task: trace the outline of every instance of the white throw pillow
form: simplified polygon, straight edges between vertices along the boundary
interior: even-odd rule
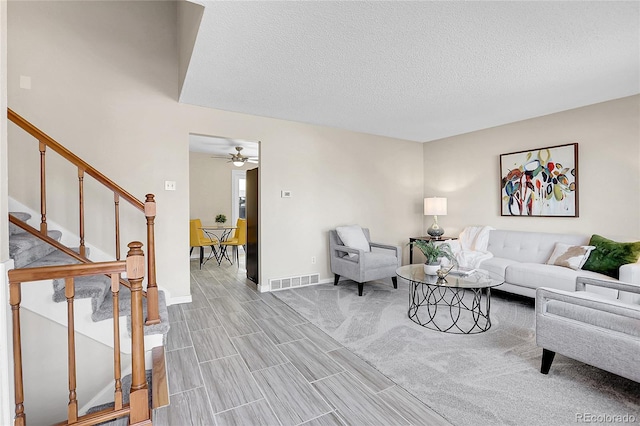
[[[336,227],[336,231],[339,237],[342,241],[344,245],[350,248],[359,249],[365,252],[370,252],[370,246],[367,240],[361,227],[357,225],[351,225],[347,226]],[[353,253],[348,253],[348,257],[352,258],[358,255]]]
[[[574,246],[562,243],[556,243],[554,250],[550,257],[546,263],[552,265],[567,267],[576,270],[580,269],[584,264],[586,262],[591,251],[595,249],[595,246]]]

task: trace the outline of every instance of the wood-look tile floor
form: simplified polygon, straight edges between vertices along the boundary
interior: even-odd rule
[[[191,281],[192,303],[169,306],[171,328],[167,336],[166,355],[171,405],[158,409],[154,416],[154,424],[159,426],[224,425],[250,426],[397,425],[450,425],[447,421],[399,386],[302,317],[270,293],[257,293],[254,284],[246,280],[242,255],[240,268],[227,262],[219,266],[210,260],[200,270],[197,259],[191,261]]]

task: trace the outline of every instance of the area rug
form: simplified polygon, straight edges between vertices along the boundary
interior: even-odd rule
[[[620,423],[625,419],[640,422],[640,384],[557,354],[548,376],[539,372],[542,349],[535,345],[535,316],[533,300],[493,291],[491,302],[492,328],[484,333],[472,335],[458,335],[429,330],[412,322],[408,317],[409,285],[399,279],[397,290],[385,282],[366,283],[362,297],[357,296],[357,284],[347,281],[338,286],[324,284],[280,291],[272,293],[299,313],[455,425],[574,425],[578,423]]]

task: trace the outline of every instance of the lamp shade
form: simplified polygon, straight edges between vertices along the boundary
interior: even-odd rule
[[[236,160],[234,160],[233,163],[234,166],[238,167],[242,167],[244,165],[244,161]]]
[[[447,215],[447,199],[443,197],[430,197],[424,199],[424,215],[431,215],[435,216],[442,215]]]

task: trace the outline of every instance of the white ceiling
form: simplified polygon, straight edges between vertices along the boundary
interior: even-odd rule
[[[213,108],[297,121],[423,142],[640,93],[640,2],[394,2],[248,2],[196,1],[206,6],[179,101]]]

